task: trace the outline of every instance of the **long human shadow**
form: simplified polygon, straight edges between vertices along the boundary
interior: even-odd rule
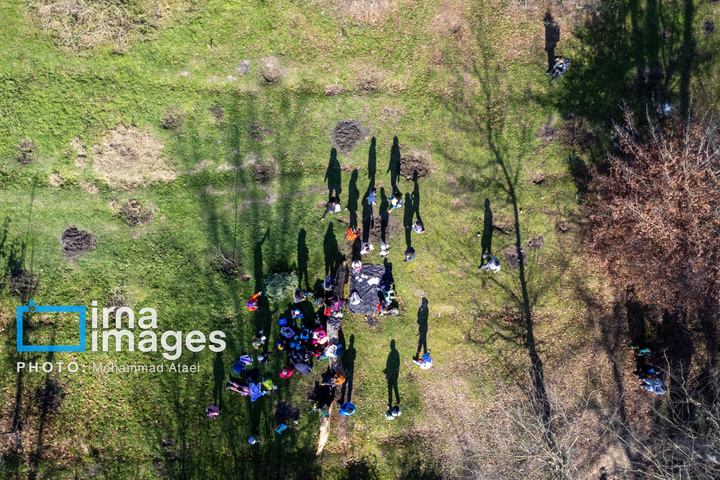
[[[374,225],[374,207],[368,201],[370,193],[375,187],[376,157],[376,141],[375,137],[372,137],[368,156],[368,172],[369,184],[366,192],[362,200],[362,219],[363,225],[362,232],[363,242],[368,242],[369,240],[370,231]]]
[[[357,353],[354,344],[355,339],[354,334],[351,334],[342,357],[343,362],[343,366],[345,370],[346,382],[343,384],[341,396],[341,404],[345,402],[352,402],[352,395],[354,379],[354,370]]]
[[[404,211],[403,216],[403,224],[405,231],[406,248],[409,249],[412,247],[412,226],[415,215],[415,205],[412,197],[410,193],[406,193],[404,202],[403,207]]]
[[[351,172],[351,176],[348,191],[348,196],[347,207],[350,217],[349,222],[349,226],[355,228],[358,226],[358,220],[357,216],[360,193],[357,185],[359,172],[356,168]]]
[[[420,207],[421,197],[418,179],[418,173],[414,171],[413,176],[413,182],[414,186],[411,198],[412,198],[412,206],[413,204],[415,218],[422,224],[422,219],[420,213]]]
[[[334,275],[341,261],[342,255],[339,250],[338,243],[334,230],[334,223],[329,223],[326,232],[323,243],[323,247],[325,262],[325,275]]]
[[[389,202],[384,187],[381,187],[380,192],[380,203],[378,211],[381,223],[381,240],[384,244],[386,241],[386,230],[388,225],[389,219]]]
[[[333,147],[330,152],[330,157],[324,181],[327,183],[328,189],[328,201],[334,197],[339,199],[342,192],[342,170],[337,155],[337,150]]]
[[[400,403],[399,387],[398,386],[400,363],[400,356],[394,339],[392,339],[390,345],[390,351],[388,355],[385,368],[383,372],[387,381],[388,395],[388,407],[392,407],[394,405],[393,400],[393,392],[396,400],[396,404]]]
[[[481,244],[482,254],[492,254],[493,221],[493,215],[492,211],[490,207],[490,203],[489,199],[485,199],[484,206],[484,212],[483,229],[481,237]]]
[[[560,39],[560,29],[558,24],[549,10],[545,14],[544,18],[545,34],[545,46],[544,48],[547,53],[548,59],[548,67],[547,72],[551,71],[554,65],[555,49]]]
[[[270,236],[270,229],[268,228],[262,238],[255,243],[254,250],[254,266],[255,292],[260,292],[263,288],[264,273],[263,250],[263,246]],[[269,332],[272,324],[270,305],[267,295],[261,295],[258,300],[258,309],[253,314],[253,319],[252,323],[255,331],[263,330]]]
[[[299,273],[298,289],[302,287],[303,278],[305,281],[305,290],[309,290],[309,275],[308,271],[309,251],[306,241],[307,234],[306,230],[301,228],[298,233],[297,252],[297,262]]]
[[[418,326],[418,335],[417,356],[428,352],[427,341],[427,337],[429,318],[429,312],[428,299],[422,296],[421,305],[418,310],[417,316],[418,316],[417,322]]]
[[[401,156],[399,144],[399,140],[396,135],[393,139],[393,144],[391,148],[390,158],[387,172],[391,174],[391,186],[393,193],[397,190],[397,181],[400,171],[400,166]]]

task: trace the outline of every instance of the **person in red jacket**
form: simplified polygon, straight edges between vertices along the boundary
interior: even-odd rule
[[[246,306],[250,311],[254,311],[258,309],[259,308],[258,304],[258,300],[262,293],[263,292],[258,292],[251,297],[246,304]]]

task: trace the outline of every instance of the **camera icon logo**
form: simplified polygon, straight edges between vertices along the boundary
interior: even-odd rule
[[[17,306],[17,352],[82,352],[86,351],[86,306],[35,306],[35,301],[30,301],[28,306]],[[79,326],[79,341],[78,345],[24,345],[23,336],[24,312],[30,312],[30,307],[34,307],[35,312],[44,313],[63,313],[74,312],[78,314]]]

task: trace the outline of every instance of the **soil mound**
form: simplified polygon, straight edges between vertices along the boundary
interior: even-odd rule
[[[347,154],[365,137],[365,133],[360,123],[356,120],[345,120],[338,123],[334,128],[332,132],[332,141],[340,153]]]
[[[506,265],[511,269],[518,269],[520,265],[520,259],[518,253],[518,248],[515,246],[510,246],[503,252],[505,259]],[[520,254],[522,257],[522,261],[524,265],[527,263],[527,255],[525,251],[520,247]]]
[[[260,142],[264,140],[266,135],[270,135],[272,133],[270,129],[261,125],[261,124],[255,122],[249,127],[248,132],[251,138],[255,141]]]
[[[543,139],[544,142],[549,142],[554,141],[557,137],[557,131],[555,127],[551,125],[546,125],[538,128],[535,134],[536,137]]]
[[[95,250],[97,246],[97,237],[90,232],[79,230],[74,226],[69,226],[64,232],[61,238],[61,245],[62,243],[64,253],[71,255],[80,255]]]
[[[268,83],[275,83],[281,80],[283,74],[281,66],[279,59],[273,57],[269,57],[260,60],[261,65],[260,72],[264,81]]]
[[[22,140],[16,147],[17,153],[16,160],[22,165],[26,166],[34,161],[37,149],[37,145],[33,141],[27,140]]]
[[[252,168],[253,177],[259,182],[263,184],[267,183],[273,179],[277,175],[277,171],[276,166],[272,163],[255,163]]]
[[[541,235],[537,235],[528,240],[528,245],[530,249],[537,250],[541,249],[545,244],[545,240],[543,236]]]
[[[161,121],[161,125],[163,129],[170,130],[177,130],[183,126],[184,122],[184,116],[178,107],[171,107],[167,113]]]
[[[426,177],[429,173],[429,154],[422,152],[415,152],[402,157],[400,158],[400,173],[406,180],[413,180],[415,175],[419,178]]]
[[[208,109],[213,115],[218,122],[222,121],[224,116],[224,109],[220,106],[216,104],[212,104]]]
[[[140,226],[145,224],[154,218],[154,213],[152,209],[145,206],[135,198],[131,198],[122,206],[119,213],[124,221],[130,226]]]

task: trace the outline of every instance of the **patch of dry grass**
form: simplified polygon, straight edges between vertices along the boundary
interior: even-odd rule
[[[154,31],[169,19],[172,14],[185,8],[190,4],[187,0],[128,0],[120,2],[109,0],[39,0],[32,5],[32,13],[42,29],[53,34],[61,47],[76,50],[91,49],[98,46],[111,46],[120,51],[124,51],[139,36]]]
[[[99,144],[93,145],[93,170],[109,185],[115,188],[126,189],[138,186],[145,186],[158,181],[173,181],[176,177],[176,173],[167,164],[163,152],[163,145],[151,134],[140,130],[136,128],[119,125],[105,135]]]
[[[382,20],[387,13],[396,11],[398,7],[396,0],[335,0],[335,7],[339,15],[345,17],[349,17],[356,21],[366,23],[374,24]]]

